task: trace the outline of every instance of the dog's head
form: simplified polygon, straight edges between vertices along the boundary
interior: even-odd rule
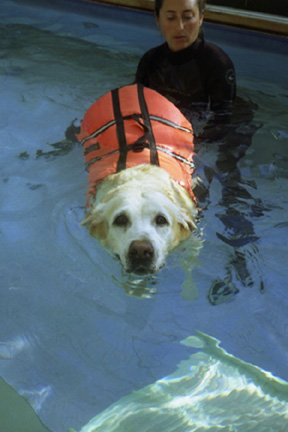
[[[180,242],[190,236],[192,230],[196,228],[194,220],[197,212],[193,202],[184,189],[172,180],[168,174],[159,168],[146,166],[147,168],[133,168],[113,176],[104,181],[96,202],[83,221],[83,225],[87,225],[91,235],[96,238],[107,249],[118,257],[126,271],[141,275],[155,273],[164,265],[167,254],[178,246]]]

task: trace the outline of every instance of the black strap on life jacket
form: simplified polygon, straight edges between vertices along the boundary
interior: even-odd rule
[[[155,165],[159,166],[159,162],[155,139],[152,128],[150,117],[145,99],[144,92],[144,87],[141,85],[137,84],[138,94],[139,101],[141,110],[142,116],[146,130],[146,132],[143,136],[142,139],[148,143],[149,144],[150,152],[150,164]]]
[[[119,89],[115,89],[111,91],[112,95],[113,108],[116,125],[117,136],[119,145],[119,157],[117,165],[117,172],[118,172],[126,168],[127,154],[130,149],[136,152],[141,151],[145,148],[150,148],[150,164],[159,166],[159,162],[156,145],[155,138],[153,134],[150,118],[144,94],[144,90],[142,85],[137,84],[138,95],[141,112],[141,116],[137,116],[133,115],[127,118],[132,118],[143,128],[143,135],[134,143],[128,147],[125,132],[124,121],[127,117],[122,116],[119,97]],[[139,120],[140,118],[144,121],[143,122]]]
[[[114,115],[116,122],[116,129],[119,146],[119,157],[117,165],[117,172],[118,172],[126,168],[126,163],[128,147],[125,133],[124,122],[123,117],[121,112],[119,96],[119,89],[115,89],[111,91],[113,105]]]

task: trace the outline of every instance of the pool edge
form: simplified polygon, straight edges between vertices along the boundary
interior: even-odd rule
[[[206,8],[205,17],[206,21],[220,24],[224,24],[229,26],[243,28],[249,30],[254,30],[267,33],[270,33],[281,36],[288,36],[288,18],[282,17],[281,16],[242,10],[238,9],[221,7],[208,5]],[[125,7],[149,11],[154,11],[154,3],[150,0],[85,0],[86,2],[103,3],[121,7]]]

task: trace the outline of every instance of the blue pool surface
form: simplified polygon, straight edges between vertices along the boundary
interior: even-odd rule
[[[233,269],[232,280],[238,293],[216,305],[209,303],[208,292],[214,280],[225,277],[236,250],[216,235],[227,235],[227,229],[218,217],[228,210],[221,205],[222,186],[216,176],[210,186],[209,205],[205,206],[200,224],[204,242],[198,258],[187,264],[183,248],[173,254],[159,274],[142,286],[142,296],[132,295],[136,282],[122,273],[119,263],[99,246],[80,225],[84,212],[87,177],[81,148],[77,145],[70,147],[65,140],[65,130],[74,119],[79,123],[88,107],[107,90],[133,82],[138,60],[146,50],[162,42],[152,14],[78,1],[24,1],[2,0],[0,7],[0,81],[1,85],[0,116],[1,169],[0,206],[0,376],[29,402],[43,423],[53,432],[66,432],[70,427],[78,431],[159,431],[157,420],[166,432],[216,430],[284,432],[288,430],[287,404],[288,400],[288,302],[287,291],[288,269],[288,222],[288,122],[288,39],[209,24],[204,25],[206,38],[218,44],[230,55],[236,67],[239,95],[258,105],[253,122],[258,126],[246,155],[239,163],[243,188],[250,193],[239,197],[233,205],[254,227],[255,241],[237,247],[237,253],[246,258],[250,282],[244,285]],[[215,161],[215,146],[206,146],[200,152],[204,163],[211,167]]]

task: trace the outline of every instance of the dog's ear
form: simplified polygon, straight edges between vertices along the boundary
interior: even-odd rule
[[[84,226],[89,225],[91,221],[93,216],[92,217],[93,213],[91,209],[85,216],[83,220],[81,221],[81,225]]]
[[[196,230],[197,227],[194,220],[192,216],[188,211],[182,210],[179,219],[178,217],[178,221],[180,240],[184,240],[190,236],[192,231]]]
[[[107,235],[108,228],[108,224],[106,220],[104,220],[103,213],[101,210],[101,206],[98,206],[93,209],[89,211],[83,220],[82,219],[81,225],[87,227],[91,236],[92,236],[99,240],[105,240],[105,239]]]
[[[173,201],[179,209],[179,212],[177,217],[177,221],[179,229],[179,236],[181,241],[189,237],[192,231],[193,231],[197,228],[195,223],[195,219],[197,214],[196,206],[194,202],[186,190],[176,182],[173,180],[171,180],[171,184],[173,193]]]

